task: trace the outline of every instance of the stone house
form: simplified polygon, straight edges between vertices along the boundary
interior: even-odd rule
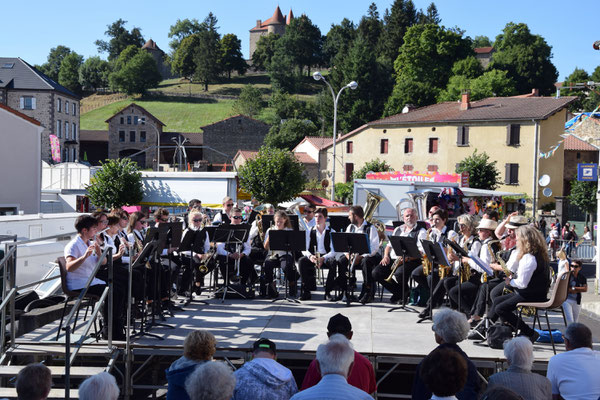
[[[142,46],[142,49],[147,51],[154,59],[157,65],[160,74],[163,80],[170,79],[175,77],[172,73],[171,69],[164,61],[165,54],[151,38]]]
[[[541,158],[540,153],[548,151],[561,141],[568,113],[566,108],[576,97],[494,97],[471,102],[466,93],[460,102],[446,102],[431,105],[370,122],[340,137],[336,144],[336,182],[344,182],[350,179],[354,170],[362,167],[366,162],[377,158],[388,163],[396,171],[421,171],[445,173],[455,173],[457,164],[476,150],[487,154],[501,172],[501,184],[499,190],[517,193],[522,193],[543,203],[552,202],[552,198],[540,197],[539,177],[547,173],[551,178],[550,187],[555,196],[563,196],[564,157],[563,152],[557,151],[550,158]],[[327,171],[333,169],[329,158]],[[325,148],[330,151],[331,143]]]
[[[320,180],[328,178],[327,159],[328,154],[326,149],[328,145],[332,144],[333,139],[330,137],[306,136],[292,151],[296,154],[306,154],[306,156],[299,156],[307,161],[303,162],[307,170],[310,179],[318,179]]]
[[[476,59],[478,60],[484,69],[486,69],[492,60],[493,54],[495,51],[494,47],[490,46],[491,47],[483,47],[475,48],[474,50]]]
[[[79,160],[80,97],[36,69],[20,58],[14,58],[0,57],[0,103],[40,122],[44,129],[41,136],[41,145],[40,154],[41,160],[52,163],[50,140],[50,135],[56,135],[60,144],[62,162]]]
[[[308,154],[304,152],[294,152],[294,155],[298,161],[304,165],[305,169],[305,175],[309,180],[318,179],[318,165],[317,161]],[[258,151],[239,150],[233,158],[233,164],[236,171],[249,160],[255,157],[258,153]]]
[[[250,29],[250,35],[249,39],[250,43],[250,47],[249,58],[251,59],[253,54],[256,49],[256,45],[261,37],[271,33],[272,33],[282,36],[285,32],[286,28],[294,17],[292,10],[290,9],[288,16],[284,17],[278,5],[273,15],[273,16],[265,21],[257,20],[256,26]]]
[[[210,164],[231,164],[233,158],[240,149],[252,151],[258,151],[263,144],[264,139],[270,128],[268,124],[243,115],[236,115],[206,126],[201,127],[203,133],[204,159]]]

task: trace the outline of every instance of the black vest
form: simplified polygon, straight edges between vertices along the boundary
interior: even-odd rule
[[[363,233],[367,234],[370,238],[370,231],[371,223],[365,220],[363,221],[366,223],[364,229],[363,228]],[[354,226],[356,225],[351,224],[350,227],[350,233],[355,233],[356,231],[359,227]]]
[[[221,211],[221,216],[222,224],[231,224],[231,220],[226,213],[222,212]]]
[[[548,290],[550,286],[549,265],[538,255],[535,256],[537,266],[526,288],[522,289],[515,288],[515,291],[521,295],[525,299],[529,301],[543,301],[547,299]]]
[[[310,236],[309,247],[308,251],[312,254],[316,253],[315,252],[315,248],[319,249],[318,248],[317,237],[317,229],[315,226],[310,232]],[[324,246],[328,254],[331,250],[331,243],[330,228],[326,227],[324,234]]]
[[[421,228],[418,224],[416,224],[411,231],[410,230],[406,236],[415,239],[417,239]]]

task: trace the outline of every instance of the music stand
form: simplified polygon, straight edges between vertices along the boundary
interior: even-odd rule
[[[393,307],[387,311],[390,312],[400,309],[411,312],[418,312],[418,311],[406,305],[405,286],[404,281],[406,272],[405,268],[406,262],[406,257],[410,257],[416,259],[421,259],[421,254],[417,245],[416,239],[408,236],[390,236],[390,242],[393,249],[397,256],[402,258],[403,278],[403,282],[401,282],[402,288],[402,304],[398,307]]]
[[[180,245],[182,233],[182,226],[181,222],[170,222],[168,223],[160,223],[158,227],[159,231],[159,236],[166,235],[164,242],[165,242],[165,247],[168,251],[167,254],[168,264],[168,292],[167,308],[170,315],[173,316],[173,309],[181,311],[181,308],[171,303],[171,291],[173,287],[173,272],[171,268],[173,264],[172,252],[169,250]]]
[[[304,231],[294,230],[275,230],[273,229],[269,231],[269,249],[275,251],[285,251],[287,256],[291,253],[295,263],[295,258],[294,256],[295,252],[300,252],[306,250],[306,234]],[[283,300],[293,302],[299,303],[298,299],[292,299],[288,298],[288,279],[284,278],[284,282],[285,294]],[[274,299],[273,302],[274,302],[280,299]]]
[[[467,251],[455,242],[444,238],[443,241],[444,245],[450,246],[456,254],[462,257],[470,258],[470,257]],[[462,274],[463,264],[462,266],[462,261],[459,261],[458,274],[458,307],[459,313],[461,310],[461,298],[462,300],[461,292],[461,288],[462,282],[460,281]]]
[[[241,253],[241,248],[248,238],[250,226],[246,224],[233,225],[233,224],[224,225],[222,224],[215,229],[214,240],[215,242],[229,244],[236,244],[236,253]],[[231,286],[229,282],[229,260],[226,259],[224,282],[224,286],[215,292],[215,298],[220,292],[223,293],[222,303],[225,301],[228,291],[232,291],[244,299],[248,298],[242,293],[241,293]],[[235,260],[238,268],[237,272],[239,275],[239,260]]]
[[[334,250],[341,253],[348,253],[351,259],[349,263],[348,270],[346,274],[347,280],[346,289],[344,294],[346,299],[346,305],[349,306],[352,301],[356,301],[354,294],[354,287],[350,288],[350,283],[351,277],[355,277],[355,270],[354,265],[357,256],[361,254],[370,253],[370,248],[367,235],[363,233],[331,232],[331,234]]]
[[[187,229],[184,233],[177,252],[190,251],[190,259],[189,266],[191,273],[191,277],[189,287],[189,295],[183,306],[186,306],[193,302],[194,270],[194,261],[193,263],[194,253],[200,254],[204,254],[204,230],[197,230]],[[199,303],[202,303],[208,306],[208,303],[200,300],[195,300]]]
[[[350,222],[347,216],[348,215],[329,215],[329,224],[330,228],[337,232],[345,232],[346,228],[350,225]]]
[[[449,263],[443,250],[440,243],[427,240],[421,240],[422,245],[425,252],[432,264],[432,267],[430,273],[432,275],[431,279],[430,290],[430,299],[428,307],[429,311],[428,315],[418,320],[417,323],[420,323],[426,320],[432,320],[433,306],[432,308],[433,303],[432,299],[433,295],[433,285],[434,281],[433,274],[438,273],[439,265],[448,265]]]
[[[290,220],[291,226],[292,224],[292,229],[296,231],[299,230],[299,216],[295,214],[287,214],[287,215]]]
[[[256,218],[256,217],[259,213],[258,211],[252,210],[247,220],[248,225],[249,224],[252,224]]]

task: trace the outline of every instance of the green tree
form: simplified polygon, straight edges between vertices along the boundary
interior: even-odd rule
[[[296,160],[293,154],[289,151],[263,146],[256,157],[248,161],[239,169],[238,173],[240,185],[244,190],[248,192],[261,203],[270,203],[275,205],[292,199],[302,191],[307,180],[304,174],[304,166]]]
[[[221,71],[220,60],[221,53],[220,44],[220,37],[217,31],[217,19],[211,11],[203,23],[206,29],[198,33],[198,45],[194,57],[194,62],[196,66],[194,74],[194,79],[204,85],[204,90],[208,92],[208,85],[216,81]]]
[[[472,155],[468,156],[459,163],[456,169],[456,173],[469,172],[469,187],[490,190],[494,190],[499,186],[500,180],[500,173],[496,167],[496,161],[490,162],[487,153],[478,153],[476,148]]]
[[[263,107],[262,95],[259,89],[250,84],[244,86],[241,91],[240,95],[235,102],[233,107],[234,111],[240,114],[248,116],[253,117],[257,115],[262,111]]]
[[[192,20],[186,18],[182,20],[178,19],[175,24],[170,26],[168,37],[173,39],[168,43],[172,50],[172,54],[176,53],[179,46],[184,39],[203,30],[204,26],[196,19],[190,19]]]
[[[568,198],[570,203],[574,204],[587,214],[595,215],[597,203],[596,196],[597,184],[594,182],[579,181],[575,178],[571,183],[571,189]],[[587,222],[587,215],[586,220]]]
[[[128,31],[125,27],[126,21],[119,19],[106,27],[105,35],[111,39],[108,42],[103,40],[96,40],[95,43],[100,53],[104,52],[108,53],[108,60],[111,61],[117,59],[123,50],[128,46],[133,45],[137,47],[140,47],[145,43],[140,28],[135,27]]]
[[[343,182],[335,184],[335,200],[347,204],[352,202],[348,201],[353,198],[353,182],[349,181],[344,183]]]
[[[356,28],[353,22],[345,18],[344,18],[339,25],[332,24],[331,28],[325,37],[323,44],[323,54],[325,65],[333,65],[335,59],[338,54],[347,52],[356,37]]]
[[[72,52],[64,58],[61,64],[59,74],[59,78],[58,83],[75,93],[81,93],[81,85],[79,82],[79,70],[83,62],[83,56],[80,55],[74,52]]]
[[[295,91],[299,83],[298,75],[295,71],[296,67],[294,63],[294,58],[286,51],[282,40],[281,39],[276,42],[276,49],[267,68],[273,90],[291,93]]]
[[[137,54],[127,61],[121,69],[112,73],[109,78],[111,87],[115,88],[128,94],[145,94],[148,89],[157,87],[162,79],[156,63],[154,59],[149,53],[139,48]]]
[[[108,209],[117,208],[128,205],[135,205],[140,203],[143,198],[143,192],[142,175],[138,168],[137,164],[129,158],[107,160],[90,180],[90,184],[86,186],[90,200],[96,207]]]
[[[471,100],[480,100],[489,97],[503,97],[515,95],[516,91],[514,81],[508,75],[506,71],[494,70],[489,70],[482,75],[474,79],[470,79],[463,75],[456,75],[451,77],[445,90],[441,92],[438,97],[438,101],[455,101],[459,100],[463,91],[469,90]]]
[[[360,21],[357,28],[357,33],[363,36],[368,43],[371,49],[376,50],[379,43],[382,34],[383,28],[383,21],[379,17],[379,13],[377,9],[377,6],[374,2],[369,5],[369,7],[367,11],[367,15],[363,16]]]
[[[483,74],[483,69],[480,63],[474,56],[471,55],[463,59],[456,61],[452,67],[452,75],[462,75],[470,79],[476,78]]]
[[[307,119],[316,120],[314,108],[311,104],[301,100],[294,96],[284,92],[278,91],[274,91],[269,101],[269,107],[273,109],[278,119],[278,124],[280,120],[293,119]]]
[[[561,96],[577,96],[579,99],[569,105],[569,110],[573,112],[582,111],[584,107],[584,102],[587,97],[585,91],[580,89],[576,90],[569,90],[568,88],[570,84],[582,83],[589,82],[590,78],[589,74],[585,70],[576,67],[572,73],[567,77],[563,84],[561,91]]]
[[[320,30],[304,13],[302,16],[293,19],[287,27],[285,33],[283,34],[276,47],[276,51],[284,52],[286,56],[291,57],[293,63],[298,69],[301,74],[305,66],[309,74],[310,72],[310,67],[319,63],[322,59],[322,36]]]
[[[194,60],[196,52],[200,42],[200,34],[193,34],[193,35],[185,37],[178,46],[176,51],[174,53],[171,65],[172,71],[181,76],[191,80],[196,70],[196,65]]]
[[[104,88],[108,86],[108,78],[111,71],[109,63],[97,56],[88,58],[84,61],[79,70],[79,82],[84,89],[91,90],[96,90],[99,88]]]
[[[291,150],[306,136],[315,136],[318,130],[312,121],[308,120],[293,119],[289,119],[280,124],[273,125],[267,134],[264,141],[265,146],[283,149]]]
[[[441,18],[438,11],[437,6],[432,2],[428,7],[426,11],[423,15],[419,22],[425,24],[432,24],[439,25],[441,22]]]
[[[542,95],[550,95],[555,90],[554,85],[558,76],[556,68],[551,61],[552,55],[551,48],[541,35],[533,35],[526,24],[509,22],[501,34],[497,36],[494,44],[495,50],[489,68],[509,71],[508,75],[515,81],[517,92],[522,94],[529,93],[534,89],[539,89]]]
[[[492,43],[488,36],[482,35],[477,35],[473,40],[472,46],[473,48],[490,47],[492,46]]]
[[[400,112],[406,104],[412,104],[416,106],[424,106],[434,103],[439,92],[446,87],[451,74],[452,67],[455,62],[473,54],[470,40],[463,38],[461,33],[432,24],[425,25],[415,25],[409,28],[406,35],[398,57],[393,65],[396,72],[396,83],[392,94],[388,99],[385,110],[385,115],[392,115]]]
[[[220,45],[221,49],[221,57],[220,61],[222,70],[227,73],[228,78],[231,78],[232,71],[237,71],[239,75],[243,75],[247,71],[248,66],[242,55],[241,48],[241,40],[234,34],[227,34],[222,37]]]
[[[588,97],[584,100],[583,104],[584,110],[590,112],[600,105],[600,95],[598,92],[600,91],[598,87],[596,87],[595,90],[590,91]],[[596,82],[600,82],[600,66],[598,66],[590,76],[590,80]]]
[[[392,5],[389,13],[385,11],[383,31],[380,41],[380,48],[384,56],[389,60],[390,66],[396,60],[399,50],[403,43],[404,37],[408,28],[417,22],[417,12],[412,0],[395,0]]]
[[[71,48],[61,45],[51,49],[49,53],[47,58],[47,62],[38,67],[39,70],[58,83],[60,68],[62,62],[67,55],[71,53]]]
[[[276,43],[280,37],[278,34],[270,33],[264,36],[261,36],[257,43],[256,48],[252,56],[252,64],[254,70],[267,70],[270,64],[276,49]]]

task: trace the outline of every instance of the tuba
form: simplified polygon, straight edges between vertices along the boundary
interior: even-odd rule
[[[379,238],[381,240],[385,239],[385,225],[379,220],[372,218],[379,204],[386,198],[379,195],[366,190],[367,198],[366,203],[364,207],[364,219],[370,223],[375,226],[378,232]]]
[[[298,216],[299,225],[299,229],[302,231],[310,231],[310,228],[307,226],[305,221],[299,210],[300,204],[300,202],[296,202],[286,210],[288,213],[292,213]]]

